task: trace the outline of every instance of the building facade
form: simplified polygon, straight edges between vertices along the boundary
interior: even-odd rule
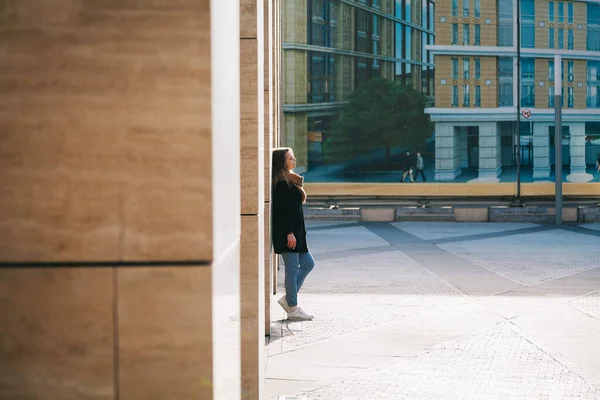
[[[353,90],[363,82],[374,77],[380,77],[413,85],[429,96],[434,96],[434,71],[433,56],[425,46],[434,44],[434,0],[290,0],[283,3],[283,85],[284,120],[282,143],[294,148],[298,162],[297,172],[304,172],[322,163],[322,145],[334,118],[347,101]]]
[[[584,182],[592,180],[591,170],[600,150],[600,24],[600,3],[588,1],[509,0],[437,0],[435,10],[436,44],[424,46],[435,56],[435,107],[427,110],[435,124],[436,159],[435,164],[435,180],[452,181],[459,177],[465,168],[477,169],[479,180],[496,180],[516,163],[516,145],[521,147],[521,163],[532,180],[551,180],[554,161],[554,54],[562,55],[563,131],[563,162],[569,173],[567,181]],[[517,101],[524,111],[520,126],[521,141],[516,143]],[[517,86],[517,48],[520,45],[520,92]],[[518,12],[520,12],[520,44],[517,42]]]

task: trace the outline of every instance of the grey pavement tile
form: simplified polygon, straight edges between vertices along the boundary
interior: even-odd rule
[[[385,252],[396,251],[394,247],[390,245],[384,245],[382,246],[370,247],[345,250],[342,252],[336,250],[318,253],[313,255],[315,262],[319,263],[322,261],[333,259],[349,258],[354,257],[368,255],[372,255]]]
[[[580,296],[573,299],[569,301],[569,304],[579,310],[599,320],[600,323],[600,290],[591,293]]]
[[[293,350],[320,340],[383,323],[434,308],[463,303],[466,298],[464,294],[439,279],[398,251],[371,255],[325,260],[318,263],[313,271],[307,278],[303,287],[298,296],[299,305],[307,312],[316,316],[313,321],[302,323],[307,325],[307,329],[299,333],[283,329],[282,340],[270,344],[276,349],[268,351],[270,355]],[[280,286],[284,280],[284,273],[280,273]]]
[[[359,223],[352,221],[323,221],[307,220],[305,223],[307,230],[312,230],[329,229],[347,226],[359,226]]]
[[[465,236],[484,235],[494,233],[508,232],[522,229],[539,227],[539,224],[527,223],[499,223],[477,222],[399,222],[390,224],[397,228],[416,236],[424,240],[431,240],[446,239],[450,238],[455,239]]]
[[[372,368],[357,372],[331,385],[303,393],[311,399],[361,400],[366,399],[475,399],[515,398],[536,399],[542,398],[563,399],[569,397],[584,399],[599,399],[600,390],[512,329],[509,323],[502,323],[495,328],[464,339],[445,344],[425,354],[409,359],[401,359],[395,364]]]
[[[338,251],[342,256],[344,251],[360,248],[383,246],[389,245],[388,243],[362,226],[351,226],[349,227],[338,227],[334,229],[308,231],[307,236],[308,245],[311,253],[316,254],[327,252]]]
[[[590,269],[600,267],[600,242],[597,238],[569,231],[556,229],[548,231],[510,236],[500,238],[476,240],[468,242],[446,243],[438,246],[443,249],[492,271],[513,281],[526,286],[564,277]]]
[[[588,224],[584,224],[578,225],[579,227],[596,231],[600,231],[600,223],[586,223]]]

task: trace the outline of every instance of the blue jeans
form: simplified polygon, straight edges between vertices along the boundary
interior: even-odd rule
[[[314,260],[310,252],[301,253],[285,252],[282,255],[285,267],[285,281],[286,299],[289,306],[292,307],[297,306],[297,294],[301,287],[306,277],[314,267]]]

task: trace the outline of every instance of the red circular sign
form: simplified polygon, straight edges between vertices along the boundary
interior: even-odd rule
[[[521,114],[525,119],[526,117],[526,119],[531,117],[531,111],[527,109],[523,109],[525,110],[522,110]]]

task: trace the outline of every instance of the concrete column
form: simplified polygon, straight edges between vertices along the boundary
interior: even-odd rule
[[[460,167],[463,168],[467,168],[469,167],[468,156],[468,142],[467,131],[466,127],[461,127],[459,128],[460,150]]]
[[[241,70],[241,128],[240,132],[241,156],[241,260],[240,264],[241,278],[240,286],[241,300],[241,327],[242,399],[261,399],[263,395],[264,378],[265,294],[264,245],[265,168],[264,164],[265,150],[265,83],[268,89],[269,81],[265,82],[265,40],[264,35],[265,19],[264,0],[240,0],[240,7],[244,11],[241,16],[240,34]]]
[[[241,395],[240,320],[240,78],[239,1],[174,2],[168,10],[155,7],[149,2],[129,2],[126,7],[116,7],[114,2],[65,1],[59,8],[45,0],[12,2],[8,13],[2,13],[4,48],[19,48],[19,56],[0,55],[0,75],[14,83],[0,92],[2,145],[0,160],[0,224],[3,228],[0,244],[0,325],[3,329],[0,357],[0,399],[42,398],[47,399],[239,399]],[[103,22],[90,30],[79,25],[81,16]],[[42,45],[47,53],[42,64],[38,61]]]
[[[572,182],[587,182],[593,180],[593,175],[586,173],[585,152],[585,123],[569,123],[570,139],[570,173],[567,177],[567,181]]]
[[[551,174],[549,128],[550,124],[547,123],[533,122],[533,153],[534,157],[533,162],[533,178],[549,178]]]
[[[497,178],[502,174],[501,155],[501,142],[496,122],[479,124],[479,171],[478,178],[481,179]]]
[[[436,123],[435,138],[436,138],[435,147],[436,158],[435,161],[435,180],[444,181],[452,181],[461,174],[460,161],[460,147],[459,134],[452,124],[442,123]]]

